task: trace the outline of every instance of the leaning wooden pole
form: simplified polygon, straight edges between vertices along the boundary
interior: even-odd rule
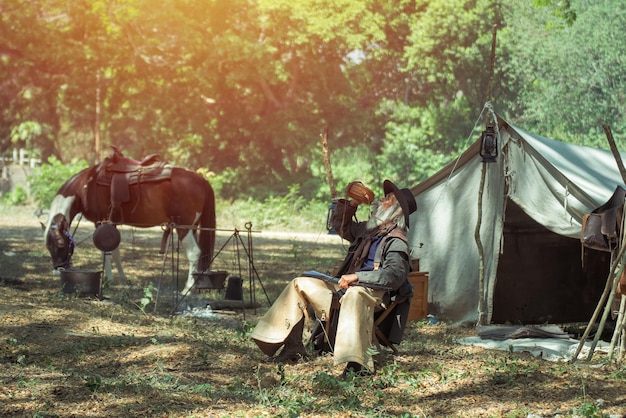
[[[615,330],[611,340],[608,355],[609,362],[611,362],[613,358],[613,353],[616,345],[619,339],[620,334],[623,334],[624,320],[624,313],[626,306],[626,296],[622,295],[620,302],[620,305],[616,322]],[[621,355],[618,355],[618,360],[621,360]],[[619,351],[619,345],[618,347],[618,353]]]
[[[615,280],[623,273],[624,267],[623,263],[620,263],[620,258],[615,260],[617,264],[621,264],[621,268],[618,270],[618,274],[613,277],[613,281],[610,292],[608,296],[601,320],[593,340],[587,359],[589,361],[592,359],[595,349],[605,325],[607,319],[611,309],[612,301],[614,297],[616,289],[619,284],[619,280]],[[624,243],[621,244],[624,246]]]
[[[605,304],[606,299],[611,291],[612,280],[615,276],[615,272],[620,260],[624,254],[626,246],[622,244],[618,256],[613,261],[603,292],[597,305],[579,343],[576,351],[571,360],[572,363],[576,361],[581,351],[584,344],[590,333],[592,327],[599,315],[603,305]]]
[[[626,295],[622,294],[620,304],[616,325],[609,350],[609,360],[613,359],[612,358],[614,348],[620,334],[624,335],[624,313],[626,302]],[[626,185],[626,169],[622,160],[621,155],[615,143],[610,126],[605,124],[604,123],[603,127],[612,152],[617,163],[622,179]],[[623,353],[618,356],[618,364],[621,360]],[[618,282],[621,274],[614,279]],[[609,299],[608,304],[612,305],[612,299]],[[622,226],[622,232],[624,229]]]
[[[613,260],[610,272],[603,292],[590,321],[580,341],[576,351],[571,361],[575,362],[581,351],[593,325],[597,319],[602,306],[606,304],[605,309],[605,314],[608,314],[617,285],[618,281],[615,279],[623,273],[623,265],[618,276],[615,275],[615,270],[622,260],[624,253],[624,243],[622,242],[620,251],[617,257]],[[626,171],[620,154],[615,143],[610,127],[604,123],[603,127],[612,152],[624,183],[626,184]],[[588,357],[588,361],[592,358],[594,350],[600,335],[603,331],[606,315],[603,315]],[[614,280],[613,284],[610,280]]]
[[[619,353],[617,357],[617,362],[618,364],[622,362],[622,361],[626,356],[624,353],[626,353],[626,334],[626,321],[626,316],[625,314],[622,318],[622,343],[620,344],[620,348]],[[624,297],[622,297],[623,301]]]
[[[605,124],[603,127],[612,152],[616,161],[619,170],[625,185],[626,183],[626,169],[622,160],[621,155],[618,150],[613,137],[610,126]]]

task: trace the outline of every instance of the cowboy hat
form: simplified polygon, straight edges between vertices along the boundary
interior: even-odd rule
[[[414,196],[410,190],[406,188],[400,189],[393,183],[389,180],[385,180],[383,184],[383,188],[385,196],[390,193],[394,193],[394,194],[400,205],[404,215],[406,227],[409,228],[409,215],[417,210],[416,200]]]

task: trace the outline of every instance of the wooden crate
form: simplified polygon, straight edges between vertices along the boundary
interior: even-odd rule
[[[414,289],[413,297],[412,298],[409,312],[408,321],[415,322],[427,317],[428,311],[428,272],[424,272],[414,271],[409,274],[408,278]]]

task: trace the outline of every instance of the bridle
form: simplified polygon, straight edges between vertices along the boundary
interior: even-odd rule
[[[66,229],[61,232],[67,239],[67,243],[68,245],[66,258],[60,266],[55,266],[55,268],[65,268],[63,269],[69,268],[71,260],[74,250],[76,246],[75,242],[72,236],[69,231]],[[54,223],[49,227],[53,230],[59,229],[59,224]],[[56,243],[57,248],[62,248],[62,245],[58,244],[65,244],[64,239],[61,243],[57,238]]]

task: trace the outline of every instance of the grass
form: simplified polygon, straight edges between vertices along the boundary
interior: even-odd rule
[[[457,344],[456,338],[475,334],[471,328],[459,328],[440,320],[436,326],[423,321],[410,323],[397,356],[383,348],[377,358],[377,373],[369,378],[339,379],[341,368],[333,367],[330,357],[315,357],[307,362],[286,366],[263,363],[264,357],[248,336],[258,319],[290,279],[305,268],[331,269],[345,249],[340,241],[322,231],[310,231],[306,239],[289,232],[272,236],[264,230],[253,234],[254,266],[260,277],[249,280],[246,261],[243,265],[244,297],[249,300],[252,283],[258,308],[225,311],[209,318],[171,314],[177,301],[174,295],[177,277],[170,269],[173,259],[158,254],[159,230],[122,229],[122,253],[130,284],[115,281],[106,288],[104,302],[60,293],[58,276],[51,275],[37,220],[26,211],[19,215],[10,208],[0,208],[0,402],[0,416],[37,417],[107,416],[228,417],[329,417],[526,417],[530,414],[545,416],[599,416],[624,413],[626,369],[596,355],[593,362],[553,363],[522,353],[489,350]],[[97,267],[102,261],[89,239],[91,227],[80,225],[75,264],[84,267]],[[227,231],[219,235],[219,244],[228,243],[219,259],[219,267],[239,274],[240,259]],[[223,291],[213,290],[192,297],[184,303],[200,304],[209,299],[223,299]]]

